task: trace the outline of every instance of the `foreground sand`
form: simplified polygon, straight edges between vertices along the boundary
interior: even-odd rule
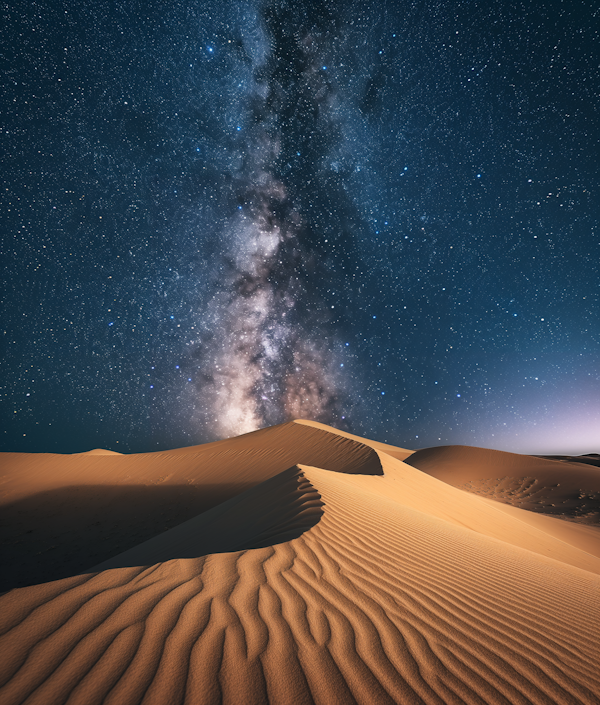
[[[402,449],[357,438],[314,423],[295,422],[216,444],[146,455],[15,456],[5,460],[2,472],[4,506],[25,514],[34,534],[64,525],[65,518],[35,511],[44,497],[66,508],[87,486],[97,491],[101,518],[81,522],[77,539],[102,558],[61,579],[14,589],[0,598],[0,703],[158,703],[504,703],[598,703],[600,699],[600,532],[588,507],[584,525],[551,516],[543,501],[532,511],[494,501],[477,481],[491,477],[468,448],[454,471],[439,457],[445,480],[435,476],[435,461]],[[165,488],[165,497],[174,504],[186,488],[196,497],[171,529],[155,516],[155,532],[139,541],[134,522],[125,520],[122,508],[106,501],[140,487]],[[522,477],[501,455],[485,461],[506,486]],[[84,559],[69,562],[69,534],[59,534],[55,551],[64,557],[62,572]],[[102,544],[116,533],[124,551],[103,555]],[[583,491],[588,505],[600,472],[595,466]],[[581,483],[565,466],[560,486]],[[154,499],[143,507],[150,512],[161,509]],[[12,579],[27,583],[26,570]],[[542,488],[544,468],[538,469],[538,487]]]

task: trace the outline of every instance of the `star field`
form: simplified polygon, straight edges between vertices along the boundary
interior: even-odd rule
[[[407,448],[447,444],[470,444],[524,452],[597,452],[600,444],[600,120],[600,15],[592,2],[406,3],[274,2],[63,3],[46,1],[5,5],[1,22],[4,92],[0,107],[2,260],[4,277],[0,406],[3,450],[73,452],[99,446],[134,453],[201,443],[302,416]]]

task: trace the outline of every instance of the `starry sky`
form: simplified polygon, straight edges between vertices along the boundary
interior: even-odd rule
[[[0,190],[3,281],[1,386],[2,450],[72,452],[98,447],[135,452],[174,448],[228,437],[298,417],[314,419],[354,433],[409,448],[462,443],[530,453],[600,451],[600,9],[589,0],[431,2],[326,0],[118,1],[14,1],[1,9]]]

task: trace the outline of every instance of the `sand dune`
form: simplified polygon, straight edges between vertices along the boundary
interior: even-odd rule
[[[224,441],[165,452],[130,455],[92,455],[85,453],[71,455],[2,453],[0,477],[0,505],[3,520],[0,529],[2,564],[8,567],[0,574],[0,591],[69,576],[82,571],[210,509],[298,463],[302,463],[340,472],[382,473],[379,457],[371,447],[341,435],[303,424],[289,423]]]
[[[96,448],[89,451],[84,452],[76,455],[123,455],[115,451],[100,448]]]
[[[276,427],[235,439],[179,452],[86,459],[121,464],[135,482],[149,481],[168,468],[177,483],[186,478],[194,480],[188,487],[210,486],[218,477],[231,488],[228,498],[109,557],[84,573],[14,590],[0,598],[0,702],[39,704],[312,703],[598,703],[600,698],[600,558],[587,551],[596,529],[502,504],[460,489],[433,475],[434,462],[424,471],[401,461],[412,452],[357,439],[328,428],[302,422]],[[11,491],[36,493],[34,477],[45,477],[43,462],[56,469],[55,489],[92,471],[94,488],[105,478],[115,488],[118,475],[114,468],[70,465],[59,472],[61,455],[16,460],[16,464],[29,469],[29,480],[7,479]],[[555,526],[573,529],[566,542]],[[515,468],[506,466],[504,476],[511,478]],[[465,468],[471,450],[463,450]]]
[[[600,527],[600,469],[591,463],[554,460],[479,448],[460,446],[446,446],[417,451],[406,459],[407,463],[451,485],[506,504],[564,519]]]

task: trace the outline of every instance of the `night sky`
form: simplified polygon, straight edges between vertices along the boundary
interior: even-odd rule
[[[462,443],[523,452],[596,452],[600,451],[600,11],[593,1],[474,2],[224,1],[15,2],[4,3],[0,19],[3,95],[0,107],[0,168],[3,289],[1,389],[2,450],[72,452],[101,447],[132,453],[198,444],[301,417],[409,448]]]

